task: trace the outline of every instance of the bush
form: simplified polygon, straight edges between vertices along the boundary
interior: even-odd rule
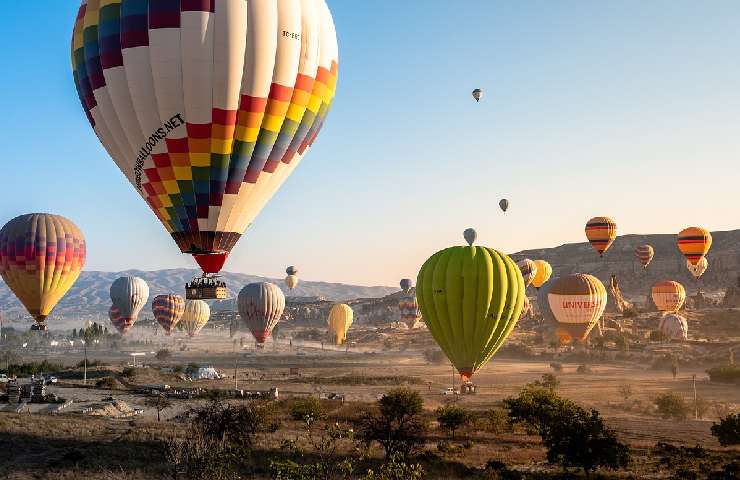
[[[710,375],[710,380],[714,382],[729,383],[740,383],[740,365],[727,365],[725,366],[712,368],[706,371]]]
[[[209,438],[198,432],[193,432],[184,439],[170,439],[165,446],[165,452],[166,458],[172,468],[172,478],[179,478],[193,480],[229,480],[234,478],[234,466],[237,457],[229,449],[227,445]]]
[[[563,365],[560,363],[556,362],[552,362],[551,364],[550,362],[550,367],[556,372],[561,372],[563,369]]]
[[[510,423],[524,423],[530,426],[540,435],[547,450],[547,458],[550,463],[557,463],[566,467],[581,467],[588,479],[590,472],[599,467],[617,469],[626,466],[630,460],[630,453],[628,448],[617,440],[615,433],[604,424],[598,412],[594,410],[588,411],[569,400],[559,397],[553,390],[529,388],[522,391],[518,397],[504,400],[505,405],[509,408]]]
[[[589,374],[593,373],[591,368],[587,365],[586,364],[582,364],[577,367],[576,372],[579,374]]]
[[[465,425],[469,424],[472,418],[471,414],[463,408],[455,405],[447,405],[439,407],[436,411],[437,419],[440,427],[449,431],[453,440],[457,429]]]
[[[486,412],[485,421],[485,429],[493,433],[499,434],[509,430],[508,417],[507,413],[502,409],[498,409],[494,408]]]
[[[309,398],[294,400],[290,407],[291,418],[295,421],[308,422],[312,422],[324,418],[325,414],[324,410],[319,400],[314,397],[307,397]]]
[[[109,376],[110,377],[106,377],[99,379],[96,383],[96,388],[100,389],[113,390],[118,390],[123,388],[123,386],[118,380],[114,378]]]
[[[548,373],[543,375],[542,375],[541,379],[534,381],[529,385],[536,388],[545,388],[551,390],[556,390],[560,384],[560,382],[555,375]]]
[[[720,420],[719,423],[714,423],[711,428],[712,435],[716,437],[722,446],[740,445],[740,414],[730,414]]]
[[[425,474],[424,470],[420,464],[409,464],[405,462],[403,456],[399,454],[395,454],[376,471],[368,470],[367,474],[364,480],[422,480]]]
[[[629,400],[632,395],[633,395],[633,391],[631,385],[627,383],[623,384],[618,387],[619,394],[623,397],[625,401]]]
[[[423,356],[426,361],[431,364],[443,364],[447,362],[447,358],[443,351],[438,349],[430,349],[423,352]]]
[[[426,425],[421,418],[423,410],[423,401],[418,392],[405,388],[397,388],[386,393],[378,402],[378,413],[366,415],[361,421],[360,436],[368,446],[377,441],[383,448],[387,459],[391,459],[396,454],[407,457],[415,452],[423,442],[423,434],[426,430]]]
[[[689,413],[690,408],[681,395],[671,392],[667,392],[658,395],[654,401],[660,416],[665,419],[685,420]]]
[[[127,367],[125,368],[124,368],[121,375],[127,378],[131,378],[135,376],[136,374],[136,369],[132,367]]]
[[[251,449],[257,437],[265,433],[273,433],[281,427],[275,418],[274,409],[271,404],[253,401],[243,405],[236,405],[225,404],[218,400],[212,400],[209,404],[203,407],[193,410],[193,425],[206,437],[225,443],[230,443],[244,448]]]
[[[172,354],[170,350],[166,349],[161,349],[156,353],[155,358],[160,361],[164,361],[169,360],[172,356]]]
[[[6,373],[9,377],[16,376],[20,377],[34,375],[42,373],[51,373],[60,371],[64,369],[63,365],[60,363],[54,363],[44,360],[41,362],[31,362],[19,364],[9,364],[7,369],[3,370],[0,370],[0,373]]]

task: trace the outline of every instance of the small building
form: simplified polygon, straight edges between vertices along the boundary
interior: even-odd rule
[[[208,380],[221,379],[222,375],[212,366],[200,366],[196,368],[188,370],[188,375],[194,380]]]

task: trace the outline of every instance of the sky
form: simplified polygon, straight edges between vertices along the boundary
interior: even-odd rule
[[[224,270],[274,277],[283,277],[286,265],[297,265],[303,279],[370,285],[396,285],[400,277],[415,277],[424,260],[439,249],[463,243],[462,230],[475,227],[481,244],[507,252],[585,241],[583,226],[591,216],[610,215],[618,224],[620,233],[674,233],[694,223],[716,231],[740,228],[737,205],[740,198],[740,62],[740,3],[735,0],[565,1],[425,0],[328,1],[339,33],[340,77],[334,106],[314,147],[239,242]],[[65,215],[83,228],[88,242],[87,270],[163,269],[196,266],[178,248],[99,143],[80,108],[71,73],[69,46],[78,1],[38,0],[15,3],[0,35],[5,67],[0,78],[0,137],[4,146],[1,158],[0,224],[22,213],[41,211]],[[504,216],[497,207],[501,197],[510,199],[511,209]],[[478,104],[470,97],[473,88],[483,88],[485,98]]]

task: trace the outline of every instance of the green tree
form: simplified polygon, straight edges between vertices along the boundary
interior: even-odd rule
[[[360,437],[369,445],[376,441],[381,445],[385,452],[386,459],[390,459],[394,453],[406,457],[414,453],[423,442],[423,435],[426,430],[426,426],[421,417],[423,409],[423,401],[418,392],[404,387],[391,390],[378,401],[377,412],[366,415],[361,422]]]
[[[146,405],[150,407],[155,408],[157,412],[157,421],[160,422],[161,420],[161,412],[172,407],[172,402],[168,399],[166,395],[161,393],[151,397],[146,398]]]
[[[685,420],[689,414],[690,408],[684,399],[680,394],[672,392],[666,392],[656,396],[654,402],[661,417],[667,419]]]
[[[722,446],[740,445],[740,414],[736,413],[734,414],[730,414],[720,420],[719,423],[714,423],[711,428],[712,435],[716,437]]]
[[[441,427],[449,431],[453,440],[455,439],[455,434],[458,429],[470,423],[472,419],[470,412],[463,408],[455,405],[445,405],[440,407],[436,410],[437,420],[440,426]]]

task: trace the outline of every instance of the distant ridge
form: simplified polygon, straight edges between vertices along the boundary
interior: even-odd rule
[[[78,281],[53,312],[60,317],[106,314],[110,305],[109,286],[117,278],[126,274],[143,278],[150,286],[150,299],[159,294],[170,293],[184,294],[184,285],[200,272],[189,269],[169,269],[153,271],[130,270],[117,272],[83,271]],[[286,291],[286,296],[307,297],[323,297],[328,300],[343,301],[358,298],[373,298],[382,297],[399,289],[381,286],[372,286],[368,287],[326,282],[305,281],[301,280],[298,286],[292,291],[288,292],[282,278],[278,279],[235,273],[223,273],[222,275],[228,285],[231,297],[236,296],[241,288],[248,283],[266,281],[275,283]],[[0,278],[0,312],[12,317],[25,314],[25,310]],[[143,313],[149,313],[148,307]]]

